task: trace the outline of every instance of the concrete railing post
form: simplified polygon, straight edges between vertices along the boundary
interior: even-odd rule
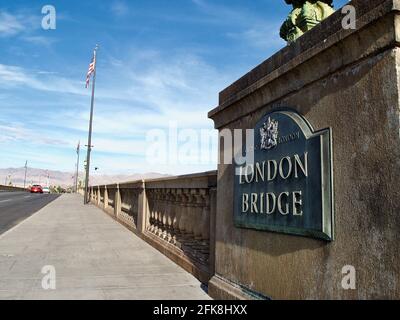
[[[118,216],[121,210],[121,196],[120,191],[119,184],[117,184],[116,191],[115,190],[114,207],[114,214],[117,219],[118,219]]]
[[[103,207],[104,205],[104,209],[105,211],[108,207],[108,192],[107,187],[105,184],[104,191],[104,202]]]
[[[98,186],[97,189],[97,206],[100,207],[101,195],[100,186]]]
[[[209,254],[209,258],[210,274],[212,277],[215,273],[215,259],[216,237],[216,224],[217,202],[217,188],[210,188],[210,222],[209,226],[210,228],[210,233],[209,237],[210,241]]]
[[[137,202],[138,200],[138,206],[137,227],[137,231],[141,234],[146,230],[147,224],[148,207],[148,203],[146,195],[146,188],[145,181],[142,181],[142,189],[140,193],[139,191]]]

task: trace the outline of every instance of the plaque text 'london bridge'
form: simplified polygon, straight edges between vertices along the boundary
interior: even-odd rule
[[[235,178],[235,206],[234,219],[237,227],[248,228],[314,237],[326,240],[333,240],[333,205],[331,149],[331,129],[326,129],[319,132],[314,132],[309,124],[297,113],[290,111],[275,111],[265,116],[260,120],[255,129],[255,144],[254,163],[238,167],[236,171],[240,173]]]

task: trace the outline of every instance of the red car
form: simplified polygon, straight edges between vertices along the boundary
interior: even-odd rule
[[[43,190],[41,186],[39,185],[33,185],[30,190],[31,193],[43,193]]]

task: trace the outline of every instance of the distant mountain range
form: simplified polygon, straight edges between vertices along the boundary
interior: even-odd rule
[[[73,186],[75,173],[32,168],[28,168],[27,172],[26,185],[39,184],[43,186],[60,186],[65,188]],[[90,184],[92,185],[107,184],[139,180],[144,179],[154,179],[170,176],[165,174],[153,173],[147,173],[143,174],[119,175],[96,175],[98,174],[91,175]],[[24,187],[24,180],[25,168],[21,168],[14,168],[0,169],[0,185],[9,184],[10,180],[13,186]],[[80,172],[79,177],[80,181],[84,181],[84,173]]]

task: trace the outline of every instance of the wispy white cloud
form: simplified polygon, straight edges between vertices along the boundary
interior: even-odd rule
[[[29,82],[28,78],[25,73],[24,73],[22,68],[14,66],[11,66],[0,64],[0,81],[12,83],[20,83]]]
[[[0,38],[15,37],[19,40],[29,43],[37,45],[49,47],[56,42],[56,39],[51,37],[40,35],[39,36],[38,31],[42,31],[41,26],[41,17],[39,14],[35,15],[26,11],[22,12],[11,13],[0,9]],[[58,17],[58,21],[63,18]]]
[[[162,129],[168,137],[171,120],[179,131],[186,128],[195,129],[198,135],[202,129],[213,130],[212,121],[207,118],[207,112],[216,103],[218,90],[229,81],[229,74],[223,74],[197,56],[190,54],[181,54],[166,56],[158,52],[149,50],[149,55],[141,53],[108,59],[116,63],[100,65],[95,107],[94,130],[93,143],[95,147],[93,154],[97,166],[120,172],[133,168],[138,172],[159,171],[179,174],[210,169],[214,169],[214,163],[203,164],[168,164],[163,167],[158,164],[149,164],[145,158],[148,145],[146,140],[148,132],[153,129]],[[66,96],[63,101],[70,109],[63,107],[59,102],[47,112],[41,111],[41,116],[31,120],[31,125],[38,128],[37,132],[41,137],[51,136],[52,140],[48,141],[49,145],[59,140],[67,142],[64,147],[72,150],[78,139],[85,141],[87,132],[89,99],[83,101],[80,94]],[[72,79],[62,78],[58,73],[54,74],[50,71],[34,70],[0,64],[0,86],[13,85],[17,87],[27,86],[36,90],[55,93],[68,92],[89,94],[87,90],[77,89],[77,83]],[[10,141],[25,141],[30,136],[30,132],[14,125],[14,132],[8,125],[6,138]],[[47,128],[50,123],[60,128],[57,132],[51,133]],[[47,108],[47,104],[40,104],[41,108]],[[41,144],[47,142],[38,138]],[[192,149],[200,148],[197,144]],[[65,83],[56,85],[60,81]],[[18,101],[19,105],[24,101]],[[53,155],[47,155],[51,159]]]
[[[0,11],[0,36],[12,36],[17,34],[24,30],[25,28],[21,22],[19,21],[17,17],[6,12],[2,11]]]
[[[119,63],[107,65],[99,71],[104,76],[99,78],[95,108],[94,137],[95,151],[110,154],[119,154],[127,156],[144,156],[146,152],[146,134],[151,129],[163,129],[168,135],[168,127],[172,119],[179,128],[212,129],[212,122],[207,117],[207,111],[213,104],[209,101],[217,101],[217,91],[227,79],[219,75],[217,70],[194,55],[179,55],[166,59],[154,52],[146,65],[141,64],[146,57],[139,59],[133,56],[119,58]],[[59,133],[51,134],[54,139],[58,135],[67,141],[70,148],[80,136],[75,132],[80,132],[83,140],[87,131],[89,98],[86,106],[79,95],[88,95],[88,91],[77,87],[81,84],[73,80],[60,77],[59,74],[48,71],[29,70],[21,67],[0,65],[0,83],[3,88],[9,86],[21,87],[26,86],[39,91],[58,93],[77,93],[77,95],[69,96],[64,101],[65,105],[71,106],[70,110],[64,108],[58,103],[46,113],[42,110],[41,117],[31,120],[37,128],[45,128],[50,124],[56,125],[61,129]],[[25,140],[31,134],[18,127],[13,131],[8,127],[7,140]],[[114,79],[103,83],[101,79],[107,79],[106,75],[113,75]],[[38,129],[42,136],[50,135],[47,131]],[[42,109],[46,104],[39,103]],[[18,101],[20,106],[23,101]],[[35,103],[29,100],[29,104]]]
[[[196,54],[185,52],[163,52],[153,49],[144,48],[140,50],[120,47],[123,54],[116,56],[105,53],[99,61],[96,93],[93,142],[95,146],[93,154],[97,166],[122,172],[132,168],[139,171],[160,171],[172,173],[185,173],[216,168],[213,163],[204,166],[172,164],[163,166],[147,164],[145,157],[147,148],[146,135],[151,129],[163,129],[167,134],[171,120],[175,122],[179,130],[189,128],[197,130],[206,129],[213,130],[213,122],[207,118],[207,111],[217,104],[218,92],[234,78],[231,73],[212,65]],[[0,143],[35,140],[50,147],[57,143],[63,151],[73,150],[78,140],[85,141],[87,136],[90,96],[90,91],[84,89],[83,80],[65,76],[61,71],[31,69],[19,66],[0,64],[0,93],[12,93],[14,89],[29,88],[38,92],[38,96],[43,97],[43,92],[49,95],[45,102],[19,97],[17,102],[10,101],[3,103],[11,108],[13,103],[17,103],[20,110],[24,110],[22,117],[27,117],[26,109],[31,108],[31,114],[35,114],[35,110],[40,110],[40,116],[29,118],[29,125],[38,129],[33,133],[20,126],[13,124],[7,125],[7,133]],[[66,167],[71,159],[66,158],[62,166]],[[46,156],[50,162],[53,156],[50,152]],[[6,120],[7,115],[3,114],[0,118]]]
[[[88,95],[88,93],[83,89],[82,82],[61,77],[55,75],[51,72],[41,71],[33,71],[17,66],[13,66],[0,64],[0,83],[3,88],[10,87],[26,86],[36,90],[45,91],[76,94],[79,95]]]
[[[167,58],[153,54],[152,59],[144,63],[144,60],[132,55],[118,58],[118,63],[106,64],[103,68],[99,67],[95,107],[95,125],[98,132],[111,134],[128,135],[133,134],[156,127],[165,129],[171,119],[177,121],[185,127],[200,128],[212,128],[212,123],[207,117],[207,111],[217,103],[217,91],[229,82],[229,74],[220,72],[197,57],[190,55],[171,56]],[[72,101],[67,104],[77,107],[81,110],[61,117],[64,125],[76,130],[87,130],[88,113],[85,105]],[[117,61],[111,57],[107,60]]]
[[[217,93],[225,84],[229,83],[230,75],[212,66],[199,57],[193,54],[178,54],[174,56],[153,56],[143,67],[133,59],[125,62],[130,68],[127,69],[126,76],[131,84],[127,89],[126,94],[131,97],[137,96],[139,92],[144,101],[160,110],[167,112],[174,110],[183,110],[187,111],[194,110],[206,110],[210,108],[210,103],[217,102]]]
[[[239,41],[245,45],[254,47],[258,49],[265,50],[278,49],[284,45],[283,40],[279,37],[279,32],[280,23],[262,22],[264,23],[260,23],[252,25],[248,28],[238,32],[231,32],[227,33],[227,36]]]
[[[111,5],[111,9],[112,13],[119,17],[127,15],[129,12],[129,8],[125,1],[118,0],[117,1],[113,1]]]
[[[230,4],[226,5],[215,4],[210,1],[202,0],[191,0],[195,5],[207,15],[216,19],[216,23],[221,24],[234,22],[237,27],[235,31],[231,31],[225,34],[229,37],[237,40],[237,43],[243,43],[248,46],[263,50],[270,49],[277,49],[285,45],[278,32],[281,22],[280,20],[265,19],[265,16],[261,16],[247,10],[246,7],[236,7]]]
[[[21,39],[27,42],[38,45],[46,47],[50,47],[52,45],[57,41],[55,38],[40,36],[22,36]]]
[[[14,153],[24,158],[25,154],[40,161],[41,156],[59,168],[74,167],[76,142],[80,139],[83,146],[87,137],[90,97],[90,90],[84,90],[84,80],[87,64],[77,62],[82,56],[72,48],[76,45],[83,48],[94,35],[101,38],[102,46],[99,53],[93,137],[94,150],[93,161],[103,172],[152,171],[171,173],[183,173],[216,168],[213,163],[202,166],[196,164],[184,166],[171,164],[150,166],[145,157],[147,145],[146,136],[151,129],[161,129],[167,134],[171,121],[177,125],[178,129],[213,130],[213,122],[207,118],[207,112],[218,104],[218,92],[236,79],[252,64],[257,62],[258,56],[250,61],[240,57],[251,52],[264,58],[264,50],[276,39],[269,29],[275,28],[273,21],[264,15],[237,1],[224,5],[222,1],[201,0],[185,3],[182,10],[169,10],[174,6],[165,5],[166,10],[152,10],[127,0],[112,0],[96,9],[91,20],[75,10],[75,4],[70,6],[71,17],[67,12],[57,12],[57,19],[65,19],[57,32],[42,33],[40,29],[40,10],[34,11],[23,5],[9,6],[13,11],[0,11],[7,16],[7,22],[0,27],[7,46],[3,51],[9,54],[0,63],[0,133],[0,146],[14,147]],[[60,46],[51,50],[39,50],[41,46],[54,43],[55,39],[43,38],[48,35],[60,37]],[[69,36],[66,30],[77,30],[78,26],[84,28],[80,34]],[[200,150],[194,142],[190,147],[197,156]],[[134,21],[124,18],[133,16],[138,19]],[[206,33],[216,31],[209,38]],[[160,30],[159,26],[165,26],[166,30]],[[216,152],[211,158],[217,160]]]
[[[68,142],[51,138],[44,136],[37,131],[26,128],[23,124],[17,123],[12,123],[5,125],[0,123],[0,129],[1,133],[0,138],[0,143],[18,141],[26,141],[30,142],[34,144],[55,145],[67,145]]]

